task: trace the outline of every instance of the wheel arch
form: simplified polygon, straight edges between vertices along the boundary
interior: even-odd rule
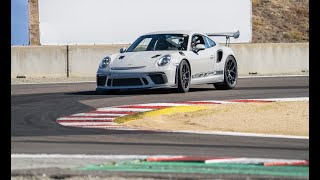
[[[184,58],[179,61],[179,66],[177,66],[175,76],[175,84],[179,83],[178,82],[178,72],[181,61],[185,60],[188,64],[190,68],[190,79],[192,76],[192,72],[191,65],[188,59],[186,58]]]
[[[233,51],[230,47],[223,47],[219,48],[223,51],[223,56],[221,61],[224,61],[225,62],[228,57],[231,56],[236,60],[236,58]]]
[[[230,55],[232,57],[237,61],[236,57],[232,54],[230,54],[226,57],[228,58]]]
[[[231,58],[228,58],[231,57],[233,58],[236,64],[237,67],[238,65],[238,64],[236,59],[234,55],[235,54],[230,53],[225,57],[224,61],[223,74],[223,82],[215,83],[213,84],[216,89],[226,90],[228,89],[232,89],[236,86],[237,82],[238,74],[238,66],[237,68],[237,70],[235,80],[232,84],[229,84],[229,81],[228,83],[226,79],[226,75],[225,72],[226,74],[227,61],[230,60],[231,60]]]
[[[188,64],[190,68],[190,75],[192,72],[191,65],[188,59],[184,58],[180,61],[181,62],[183,60],[185,60]]]

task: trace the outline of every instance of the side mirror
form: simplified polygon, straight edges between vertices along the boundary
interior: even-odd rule
[[[127,49],[124,47],[120,49],[120,53],[122,53],[126,52]]]
[[[197,44],[194,48],[193,50],[197,52],[205,49],[206,48],[204,44]]]

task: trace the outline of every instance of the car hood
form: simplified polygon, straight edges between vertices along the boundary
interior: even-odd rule
[[[112,61],[111,68],[115,70],[121,70],[121,68],[142,68],[147,66],[154,65],[158,59],[159,60],[163,55],[169,54],[174,52],[172,51],[142,51],[140,52],[129,52],[121,53],[115,57],[116,58]]]

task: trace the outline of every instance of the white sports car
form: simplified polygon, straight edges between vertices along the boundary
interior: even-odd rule
[[[139,37],[128,49],[124,48],[120,48],[120,53],[108,55],[101,62],[97,71],[97,86],[96,91],[99,92],[108,90],[123,89],[161,88],[177,88],[178,92],[184,93],[189,91],[190,85],[197,84],[213,84],[216,89],[231,89],[236,86],[238,74],[237,69],[237,64],[235,56],[232,50],[228,46],[231,37],[238,38],[240,33],[238,31],[234,33],[209,33],[205,34],[193,32],[181,31],[173,31],[169,32],[155,32],[146,34]],[[222,46],[209,38],[211,36],[226,36],[226,45]]]

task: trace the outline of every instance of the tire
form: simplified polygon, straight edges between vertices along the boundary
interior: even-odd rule
[[[178,92],[183,93],[185,93],[189,91],[191,78],[191,72],[190,67],[186,60],[182,60],[179,65],[178,74],[178,89],[177,87]]]
[[[214,86],[216,89],[223,90],[233,89],[236,85],[237,84],[238,74],[237,63],[234,57],[232,56],[228,56],[225,63],[224,74],[224,82],[220,83],[214,83]]]

